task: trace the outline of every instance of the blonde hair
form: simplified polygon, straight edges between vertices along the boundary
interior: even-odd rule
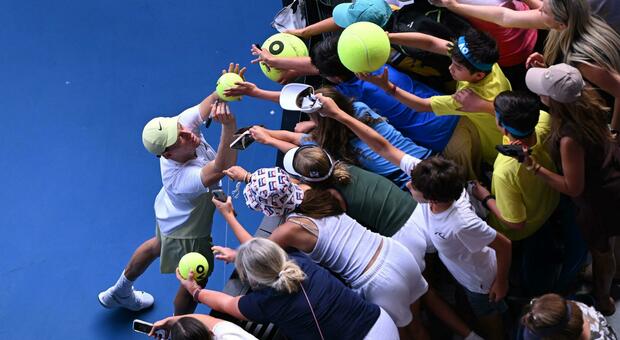
[[[310,147],[299,150],[294,160],[293,166],[297,172],[303,176],[309,177],[311,172],[316,172],[322,176],[328,174],[330,167],[330,160],[325,151],[319,147]],[[334,169],[331,176],[327,179],[325,181],[308,183],[313,186],[324,187],[330,187],[336,184],[348,185],[351,181],[351,176],[349,173],[345,164],[338,162],[334,165]]]
[[[548,0],[547,4],[551,14],[555,20],[566,25],[565,30],[550,30],[546,40],[544,50],[544,57],[547,65],[552,65],[563,62],[573,65],[580,63],[601,67],[609,71],[620,72],[620,35],[603,20],[591,14],[590,7],[586,0]]]
[[[553,327],[559,327],[556,331],[545,336],[541,336],[542,339],[549,340],[580,339],[583,329],[583,315],[580,308],[575,303],[568,301],[556,294],[547,294],[532,300],[529,306],[529,311],[522,317],[521,321],[523,325],[531,330],[535,333],[540,330],[547,330]],[[565,326],[561,327],[562,323]]]
[[[298,291],[302,281],[306,278],[305,274],[298,265],[289,259],[285,251],[278,245],[272,241],[264,238],[253,238],[240,246],[238,250],[235,262],[235,266],[241,280],[247,283],[254,289],[258,289],[268,287],[272,288],[278,292],[289,293],[293,293]]]

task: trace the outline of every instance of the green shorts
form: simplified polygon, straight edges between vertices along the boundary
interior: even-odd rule
[[[165,274],[170,273],[175,273],[178,263],[182,256],[190,252],[196,252],[200,253],[207,258],[209,265],[209,270],[207,276],[210,276],[213,271],[214,265],[214,256],[211,249],[212,245],[212,240],[211,236],[195,237],[191,237],[192,228],[184,227],[180,227],[173,231],[168,235],[162,235],[156,223],[156,237],[161,244],[160,265],[160,271]]]

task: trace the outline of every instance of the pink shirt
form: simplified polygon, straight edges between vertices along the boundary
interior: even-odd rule
[[[503,67],[515,66],[524,63],[528,57],[534,50],[537,38],[537,30],[533,29],[506,28],[496,24],[469,17],[467,18],[476,29],[489,33],[497,42],[499,48],[500,58],[498,64]],[[529,7],[524,3],[520,1],[514,1],[510,0],[502,4],[501,6],[518,11],[529,10]]]

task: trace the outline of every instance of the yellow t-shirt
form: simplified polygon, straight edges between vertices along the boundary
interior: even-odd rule
[[[546,182],[527,169],[525,165],[510,157],[499,154],[495,162],[492,180],[492,192],[496,197],[496,203],[505,221],[513,223],[526,222],[524,227],[520,230],[510,229],[504,226],[493,214],[489,215],[489,224],[512,240],[521,240],[533,234],[545,223],[554,211],[559,202],[560,194],[549,186]],[[537,142],[532,148],[532,156],[540,165],[556,173],[556,167],[543,143],[550,132],[550,115],[541,110],[538,123],[535,129]],[[505,136],[504,142],[508,145],[509,141]]]
[[[495,121],[495,115],[482,112],[475,113],[458,111],[461,105],[453,99],[451,95],[431,96],[431,106],[434,113],[438,115],[464,115],[468,117],[476,127],[479,133],[480,137],[482,153],[482,159],[492,166],[497,156],[496,145],[501,144],[502,140],[502,133],[497,127]],[[489,101],[493,101],[497,95],[504,91],[511,90],[510,81],[506,78],[498,64],[494,64],[491,72],[487,76],[477,83],[472,83],[460,80],[457,84],[457,91],[465,89],[471,89],[479,96],[484,99]]]

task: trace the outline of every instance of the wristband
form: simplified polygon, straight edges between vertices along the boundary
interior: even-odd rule
[[[198,297],[199,299],[199,294],[202,290],[203,289],[199,287],[199,288],[196,289],[192,295],[194,300],[194,301],[199,302]]]
[[[488,210],[489,210],[488,204],[487,204],[490,199],[495,199],[497,198],[493,195],[491,194],[483,198],[481,202],[484,207]]]
[[[251,176],[249,172],[246,172],[245,176],[244,177],[244,181],[245,183],[249,183],[251,178]]]

